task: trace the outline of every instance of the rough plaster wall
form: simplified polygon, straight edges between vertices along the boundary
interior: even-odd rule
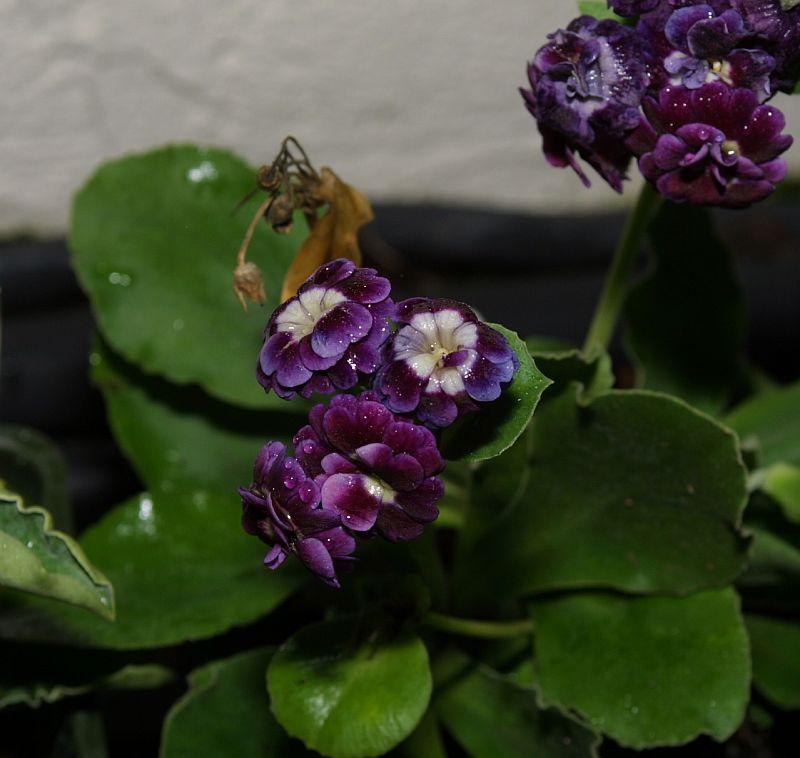
[[[465,202],[482,205],[531,209],[590,208],[618,201],[599,181],[593,191],[584,191],[571,173],[548,168],[540,154],[538,136],[514,89],[524,81],[524,64],[551,29],[566,24],[574,13],[572,0],[171,0],[0,0],[0,231],[58,232],[66,228],[70,195],[101,159],[171,141],[193,140],[233,147],[254,162],[268,161],[282,135],[292,132],[302,140],[316,163],[327,163],[374,198]],[[800,127],[800,98],[796,98],[790,119]]]

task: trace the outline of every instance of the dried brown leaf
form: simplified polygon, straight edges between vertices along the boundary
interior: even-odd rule
[[[315,270],[325,263],[341,258],[352,260],[357,265],[361,265],[362,257],[358,242],[358,229],[375,217],[372,208],[366,197],[358,190],[342,181],[328,168],[323,168],[317,194],[328,206],[327,213],[315,221],[310,233],[287,272],[282,289],[281,303],[294,296],[298,289]]]

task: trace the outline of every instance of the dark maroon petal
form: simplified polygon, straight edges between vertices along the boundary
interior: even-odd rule
[[[439,511],[435,504],[444,496],[444,485],[438,477],[432,477],[423,481],[414,491],[398,493],[395,498],[395,503],[403,509],[410,516],[421,523],[428,523],[435,520],[438,516]]]
[[[322,472],[322,460],[330,451],[329,447],[321,441],[318,435],[310,425],[305,425],[295,436],[293,440],[295,448],[295,454],[309,475],[315,476]]]
[[[475,401],[488,402],[496,400],[502,394],[502,384],[510,380],[514,376],[510,366],[506,367],[502,365],[499,366],[484,358],[478,358],[463,376],[465,387],[468,393]]]
[[[652,159],[659,170],[673,170],[679,167],[687,151],[687,145],[683,140],[672,134],[667,134],[660,137],[652,154]]]
[[[728,207],[736,207],[743,208],[760,201],[771,195],[775,188],[771,182],[763,180],[759,181],[737,181],[732,182],[728,187],[726,194],[726,199]]]
[[[282,333],[270,339],[262,353],[262,369],[268,374],[273,366],[276,380],[285,387],[295,388],[312,378],[312,372],[303,363],[300,355],[298,343],[284,340],[276,340]]]
[[[380,499],[367,488],[364,475],[358,474],[346,474],[340,473],[329,477],[322,486],[322,503],[324,508],[336,511],[341,515],[341,523],[349,529],[359,532],[367,531],[374,526],[381,503]]]
[[[346,302],[337,306],[321,317],[315,326],[311,336],[311,345],[314,352],[323,357],[342,356],[349,345],[363,339],[369,332],[373,322],[372,317],[368,309],[358,303]]]
[[[420,402],[418,409],[418,416],[422,422],[436,428],[444,428],[450,425],[455,421],[459,414],[459,408],[453,398],[443,393],[435,395],[425,395]]]
[[[371,469],[376,470],[382,469],[388,465],[393,456],[391,448],[383,443],[374,442],[358,447],[354,452],[358,459]]]
[[[336,575],[332,557],[321,541],[315,538],[306,538],[299,541],[296,546],[296,552],[302,563],[313,573],[327,584],[335,588],[340,586]]]
[[[322,469],[326,475],[331,475],[339,473],[356,473],[358,470],[357,466],[348,458],[337,452],[333,452],[322,458]]]
[[[335,366],[329,370],[328,375],[337,389],[344,390],[350,389],[358,384],[358,375],[356,370],[345,357],[337,362]]]
[[[353,454],[356,449],[372,442],[380,441],[384,430],[393,420],[392,413],[383,404],[373,401],[365,401],[352,408],[339,406],[331,407],[325,416],[323,423],[323,428],[327,439],[332,446],[347,454]]]
[[[352,261],[345,259],[337,259],[322,266],[317,270],[301,288],[301,291],[306,291],[316,286],[321,286],[329,288],[336,285],[350,276],[356,270],[356,266]]]
[[[402,453],[392,457],[387,465],[374,469],[380,478],[386,482],[392,489],[405,491],[412,490],[420,484],[424,477],[424,471],[422,466],[415,456],[407,453]]]
[[[787,176],[788,168],[786,161],[780,158],[761,164],[761,168],[764,173],[764,179],[774,184],[776,184],[781,181]]]
[[[419,537],[424,530],[424,526],[410,517],[400,508],[391,504],[386,504],[381,508],[376,521],[376,528],[383,537],[392,542],[413,540]]]

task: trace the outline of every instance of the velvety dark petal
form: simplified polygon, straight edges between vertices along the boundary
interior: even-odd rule
[[[333,367],[342,356],[341,353],[328,357],[323,356],[319,354],[313,349],[311,337],[307,336],[301,339],[299,343],[299,350],[301,361],[306,368],[313,372],[323,372],[328,370]]]
[[[340,586],[336,575],[332,557],[321,541],[315,538],[305,538],[298,542],[295,549],[300,560],[310,571],[327,584],[335,588]]]
[[[354,453],[356,449],[381,439],[385,428],[393,419],[392,413],[382,403],[371,401],[364,401],[350,407],[334,406],[329,409],[323,421],[323,428],[327,439],[332,446],[347,454]]]
[[[374,468],[379,477],[389,485],[392,489],[405,491],[412,490],[420,484],[424,477],[423,467],[414,455],[406,453],[401,453],[392,457],[384,467]]]
[[[377,530],[383,537],[392,542],[413,540],[419,537],[424,530],[424,526],[410,517],[400,508],[391,504],[385,504],[380,510],[376,523]]]
[[[438,477],[432,477],[425,480],[414,491],[398,493],[395,498],[395,503],[405,511],[409,516],[422,523],[428,523],[437,519],[439,511],[435,504],[444,496],[444,485]]]
[[[310,476],[316,476],[322,472],[322,460],[331,450],[326,444],[322,442],[314,429],[308,424],[298,432],[293,439],[293,443],[295,447],[295,455]]]
[[[319,286],[328,288],[333,287],[350,276],[356,270],[356,266],[352,261],[345,259],[337,259],[322,266],[309,278],[308,282],[301,287],[301,291],[306,291],[312,287]]]
[[[708,4],[700,4],[678,9],[671,14],[664,29],[665,36],[673,47],[684,52],[700,57],[696,51],[690,48],[689,41],[689,33],[698,22],[714,18],[714,11]]]
[[[504,372],[503,367],[483,358],[479,358],[464,375],[464,383],[467,392],[474,400],[482,402],[490,402],[496,400],[502,393],[501,384],[511,372]]]
[[[459,414],[459,408],[454,399],[444,393],[440,393],[436,395],[425,395],[420,402],[417,413],[419,418],[423,423],[432,427],[441,429],[450,425],[455,421]]]
[[[498,331],[484,324],[480,324],[478,330],[478,341],[475,348],[479,353],[495,363],[498,363],[516,360],[516,356],[507,339]]]
[[[369,332],[372,326],[372,317],[368,309],[358,303],[346,302],[338,305],[324,315],[317,321],[311,336],[311,345],[314,352],[323,357],[342,356],[349,345],[363,339]]]
[[[357,473],[359,469],[354,462],[340,453],[336,452],[331,452],[322,459],[322,469],[326,475],[331,475],[339,473]]]
[[[389,297],[391,286],[388,279],[378,276],[376,269],[366,268],[357,269],[346,279],[337,285],[337,289],[345,295],[348,299],[360,304],[377,303],[384,301]]]
[[[387,365],[383,371],[379,372],[376,385],[380,392],[385,395],[388,408],[397,413],[408,413],[414,411],[419,404],[422,387],[422,381],[404,361],[397,361]]]
[[[386,444],[375,442],[358,447],[354,452],[356,457],[367,467],[372,470],[377,470],[385,468],[389,463],[393,457],[392,449]]]
[[[337,511],[341,515],[341,524],[354,531],[359,532],[367,531],[374,526],[381,503],[380,497],[376,495],[376,487],[371,488],[363,474],[335,474],[327,479],[323,485],[321,494],[323,507],[329,510]]]
[[[355,367],[345,358],[337,362],[335,366],[328,371],[328,376],[337,389],[344,390],[352,389],[358,382],[358,374]]]
[[[761,201],[773,193],[775,188],[773,183],[764,180],[758,181],[737,181],[731,183],[727,189],[725,196],[725,205],[734,208],[745,208],[752,204]]]

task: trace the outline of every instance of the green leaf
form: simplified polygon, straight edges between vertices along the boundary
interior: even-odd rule
[[[12,705],[23,703],[30,707],[39,707],[46,703],[53,703],[65,698],[77,696],[99,690],[126,690],[155,689],[170,683],[174,678],[173,673],[167,668],[154,664],[130,664],[114,672],[101,676],[74,675],[65,680],[61,679],[50,672],[43,672],[35,676],[29,673],[24,681],[9,682],[4,671],[0,685],[0,709]]]
[[[245,652],[231,658],[212,662],[189,673],[189,691],[169,710],[163,727],[160,758],[195,758],[201,755],[238,758],[262,756],[279,756],[283,758],[309,754],[296,742],[290,739],[271,714],[268,697],[264,687],[264,672],[274,652],[270,647]]]
[[[734,435],[713,420],[672,397],[640,391],[610,392],[583,406],[567,393],[543,405],[532,425],[531,472],[526,491],[508,515],[498,518],[464,563],[472,567],[471,581],[466,581],[475,602],[483,608],[496,598],[496,588],[503,587],[503,595],[517,597],[539,592],[571,588],[604,587],[639,593],[661,592],[683,594],[728,583],[743,569],[747,542],[738,529],[746,499],[745,474]]]
[[[283,403],[272,394],[266,395],[253,378],[266,320],[277,302],[283,276],[307,232],[301,220],[289,236],[278,235],[260,224],[251,247],[251,259],[262,268],[269,293],[266,309],[252,308],[245,314],[231,289],[236,254],[259,199],[234,212],[237,203],[255,187],[255,170],[230,152],[182,144],[126,157],[102,165],[74,199],[70,241],[76,272],[91,301],[100,329],[114,349],[149,373],[157,373],[179,384],[198,383],[210,394],[228,402],[249,407],[276,406]]]
[[[613,387],[615,380],[609,355],[604,351],[593,348],[590,353],[575,349],[557,352],[532,352],[533,356],[541,370],[552,380],[553,384],[547,391],[546,398],[548,400],[570,388],[575,381],[581,386],[580,401],[587,402],[601,394],[605,393]]]
[[[654,269],[648,277],[633,289],[626,304],[629,340],[641,385],[676,395],[703,410],[716,413],[729,402],[741,376],[745,328],[743,296],[733,271],[729,254],[714,233],[709,210],[695,206],[663,203],[650,228],[650,235],[656,256]]]
[[[594,756],[599,742],[597,735],[553,709],[542,709],[537,704],[535,690],[521,687],[485,666],[478,666],[443,691],[436,701],[436,708],[445,726],[467,753],[475,758],[495,758],[499,756],[535,756],[539,758],[565,758]]]
[[[591,15],[598,19],[612,19],[620,21],[623,20],[609,8],[607,0],[580,0],[577,2],[580,14]]]
[[[226,497],[201,491],[195,493],[175,492],[168,498],[155,498],[146,493],[124,502],[87,531],[80,542],[88,555],[107,572],[115,587],[118,617],[113,625],[55,605],[10,597],[0,609],[0,637],[57,642],[82,646],[127,649],[160,647],[210,637],[239,625],[250,623],[274,609],[300,586],[307,574],[291,563],[272,573],[261,565],[265,547],[240,527],[240,507],[235,492]]]
[[[787,519],[800,525],[800,467],[783,463],[776,463],[764,472],[764,479],[762,485],[763,491],[775,500],[781,507]]]
[[[66,462],[61,452],[49,438],[34,429],[20,426],[0,425],[0,479],[7,490],[17,493],[27,502],[38,504],[50,513],[56,526],[68,531],[72,528],[72,517],[69,499]]]
[[[638,748],[684,744],[705,733],[722,742],[741,724],[749,698],[750,666],[747,635],[741,617],[738,598],[731,588],[679,598],[657,597],[631,598],[602,594],[580,594],[535,603],[532,611],[536,626],[536,660],[537,682],[544,699],[580,714],[594,728],[610,736],[624,746]]]
[[[753,661],[753,677],[755,686],[771,701],[783,709],[800,709],[800,623],[753,615],[746,615],[746,623],[750,636]]]
[[[287,442],[306,421],[299,413],[290,412],[294,404],[285,404],[286,413],[245,410],[214,400],[197,387],[180,387],[157,377],[147,376],[112,352],[100,341],[92,355],[93,379],[103,392],[110,425],[122,449],[133,464],[146,487],[155,493],[167,495],[180,490],[234,492],[238,486],[247,486],[251,481],[253,463],[261,446],[269,439]]]
[[[753,441],[758,444],[760,449],[760,463],[764,468],[780,462],[800,464],[800,382],[793,385],[760,395],[734,409],[726,418],[726,424],[738,433],[744,445]]]
[[[446,460],[482,461],[497,456],[509,448],[520,436],[528,424],[544,391],[552,382],[539,371],[524,343],[517,334],[497,324],[490,324],[506,337],[519,358],[520,367],[510,387],[506,389],[499,399],[489,404],[478,413],[465,415],[442,433],[440,448]]]
[[[781,8],[785,11],[789,11],[800,5],[800,0],[780,0]]]
[[[360,628],[353,619],[343,618],[307,627],[294,635],[279,649],[268,668],[267,683],[273,711],[279,723],[292,735],[299,738],[310,748],[334,758],[356,758],[381,755],[410,735],[427,709],[432,687],[427,651],[419,638],[407,632],[395,633],[384,629]]]
[[[19,496],[0,489],[0,585],[69,603],[108,619],[114,619],[114,592],[111,584],[89,561],[82,550],[72,538],[53,529],[50,514],[42,508],[25,506]]]

